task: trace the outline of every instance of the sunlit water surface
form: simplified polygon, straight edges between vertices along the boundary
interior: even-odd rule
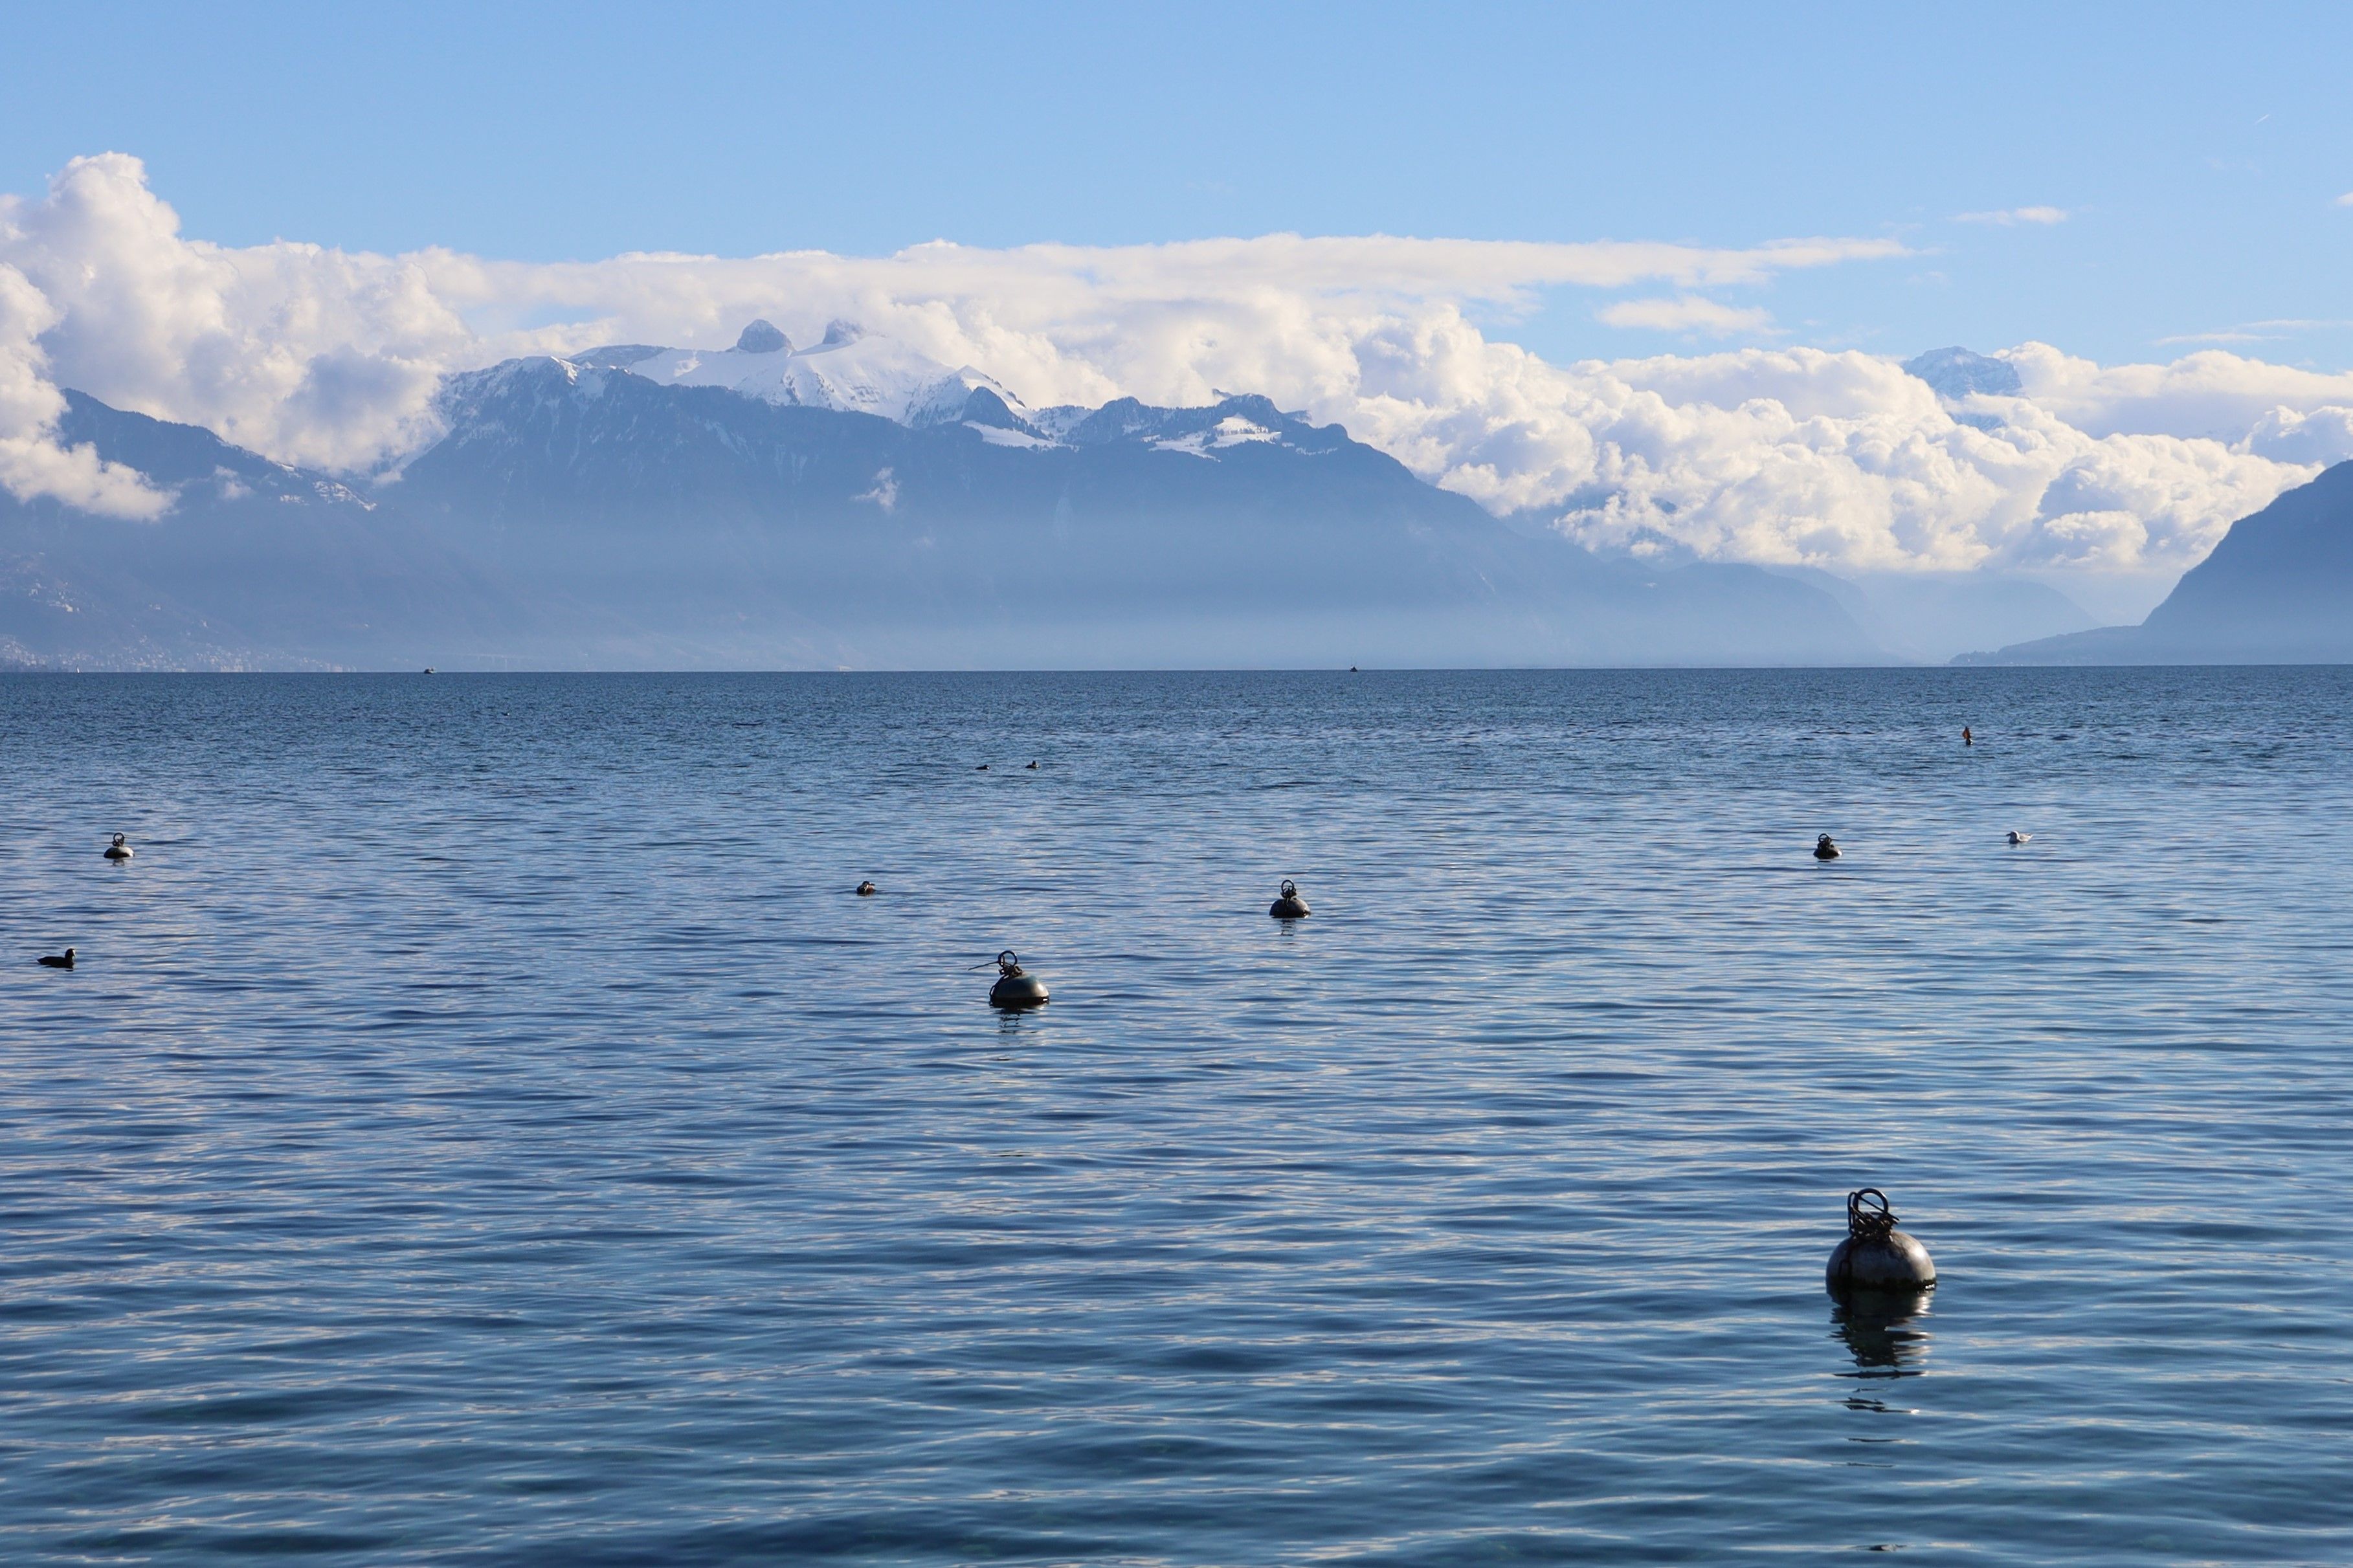
[[[2352,671],[2335,670],[943,677],[5,678],[0,700],[0,1555],[13,1561],[1196,1563],[1795,1561],[1885,1546],[1922,1562],[2334,1562],[2353,1558]],[[1882,1185],[1943,1275],[1918,1314],[1843,1316],[1821,1288],[1849,1187]],[[1043,1013],[999,1017],[975,967],[1009,945],[1053,988]],[[1265,914],[1285,875],[1314,906],[1296,928]],[[72,973],[30,962],[74,943]]]

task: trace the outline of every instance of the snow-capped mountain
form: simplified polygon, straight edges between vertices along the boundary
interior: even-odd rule
[[[365,493],[229,448],[210,435],[78,400],[67,433],[176,489],[180,505],[160,522],[112,522],[0,495],[0,662],[587,668],[1115,668],[1242,665],[1870,662],[1879,652],[1821,590],[1742,566],[1606,562],[1556,537],[1523,538],[1464,497],[1429,486],[1387,455],[1253,395],[1176,409],[1121,398],[1100,408],[1027,408],[995,382],[845,327],[805,352],[758,322],[725,352],[628,346],[510,361],[444,383],[441,439]]]
[[[851,322],[833,321],[818,344],[797,349],[785,333],[763,319],[746,325],[733,347],[723,351],[613,345],[568,357],[578,365],[623,370],[662,385],[723,387],[770,404],[874,415],[911,427],[963,421],[974,392],[985,390],[997,400],[1008,427],[1025,426],[1028,411],[1015,395],[974,367],[951,368],[895,340],[869,333]]]

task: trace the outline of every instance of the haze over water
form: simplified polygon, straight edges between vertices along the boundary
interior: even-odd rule
[[[2256,669],[850,677],[0,677],[0,1553],[16,1561],[1236,1563],[1695,1562],[1899,1546],[1915,1561],[2324,1562],[2353,1555],[2353,1222],[2347,1219],[2353,670]],[[1943,1277],[1908,1322],[1842,1322],[1820,1284],[1849,1187],[1882,1185]],[[1009,945],[1054,991],[1042,1013],[994,1015],[980,965]],[[1286,875],[1315,910],[1293,928],[1264,913]],[[70,974],[30,962],[73,942]]]

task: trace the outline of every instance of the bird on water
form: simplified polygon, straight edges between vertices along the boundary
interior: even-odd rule
[[[37,961],[41,965],[54,968],[69,969],[75,968],[76,949],[69,946],[61,955],[41,955]]]
[[[135,852],[127,846],[125,835],[118,832],[112,836],[111,844],[104,852],[104,858],[113,861],[123,861],[132,858]]]
[[[1973,746],[1973,735],[1970,728],[1965,725],[1961,734],[1965,746]]]
[[[876,886],[871,880],[862,880],[855,889],[856,894],[862,897],[874,895],[879,891]]]
[[[2020,832],[2016,830],[2010,830],[2007,835],[2007,841],[2014,847],[2030,843],[2032,835]]]
[[[1822,862],[1841,858],[1841,852],[1829,834],[1821,834],[1813,851],[1814,858]]]

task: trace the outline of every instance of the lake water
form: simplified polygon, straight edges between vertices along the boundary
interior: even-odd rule
[[[1922,1563],[2353,1561],[2353,670],[1041,676],[0,678],[0,1550],[14,1562],[1257,1563],[1789,1561],[1892,1547]],[[1843,1315],[1820,1282],[1850,1187],[1883,1186],[1943,1277],[1918,1313]],[[1008,945],[1053,988],[1042,1013],[997,1016],[978,966]],[[1293,928],[1265,914],[1286,875],[1315,910]],[[71,973],[30,962],[74,943]]]

